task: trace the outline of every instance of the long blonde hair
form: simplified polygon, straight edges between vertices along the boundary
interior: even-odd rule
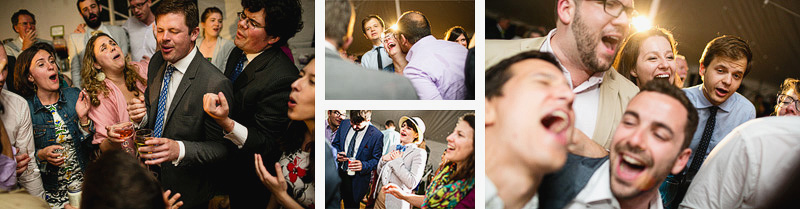
[[[94,65],[96,61],[94,50],[94,44],[99,37],[104,36],[112,40],[116,43],[116,40],[104,33],[97,33],[90,38],[85,49],[85,53],[82,61],[81,76],[83,83],[83,87],[89,95],[91,104],[96,107],[100,105],[100,101],[98,98],[98,93],[103,93],[104,96],[108,97],[109,90],[104,83],[96,78],[97,74],[102,71],[94,69]],[[129,91],[133,92],[136,97],[143,91],[138,89],[136,84],[137,82],[146,83],[146,80],[139,75],[135,67],[130,62],[130,56],[126,56],[125,61],[125,66],[123,70],[124,80],[125,78],[125,85]]]

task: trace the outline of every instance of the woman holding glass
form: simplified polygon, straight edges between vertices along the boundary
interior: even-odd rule
[[[134,99],[143,99],[143,93],[146,87],[147,62],[133,62],[123,55],[121,48],[114,39],[104,33],[99,33],[92,36],[88,41],[82,63],[81,74],[84,88],[89,97],[92,108],[89,112],[89,118],[94,122],[97,131],[92,140],[92,144],[99,144],[101,151],[124,148],[126,152],[133,153],[134,149],[132,144],[123,145],[123,140],[108,136],[109,127],[115,124],[131,121],[127,110],[127,101]]]
[[[277,208],[279,203],[282,208],[314,208],[314,136],[315,80],[314,60],[312,59],[300,73],[301,77],[291,85],[292,91],[289,96],[289,104],[288,117],[292,120],[285,136],[280,142],[283,152],[279,162],[274,164],[276,172],[282,174],[274,176],[267,171],[260,154],[255,154],[255,164],[257,173],[261,180],[268,188],[272,194],[268,208]]]
[[[195,42],[202,55],[210,61],[215,66],[224,73],[225,68],[229,54],[235,46],[233,42],[218,36],[223,27],[223,20],[222,11],[216,7],[210,7],[205,9],[201,16],[201,20],[202,36],[199,36]]]
[[[444,160],[435,174],[430,184],[427,188],[424,196],[412,194],[395,184],[391,183],[382,187],[382,192],[390,194],[402,200],[406,201],[415,207],[424,208],[475,208],[474,193],[475,168],[474,159],[475,154],[474,150],[474,114],[470,113],[460,117],[453,132],[447,138],[447,149],[444,155]]]
[[[79,188],[83,181],[83,171],[88,161],[88,154],[91,149],[88,138],[93,129],[88,113],[91,109],[88,94],[78,89],[61,85],[53,47],[45,43],[37,43],[20,54],[16,65],[14,82],[19,88],[21,94],[28,102],[31,114],[36,152],[35,156],[42,174],[42,180],[45,191],[45,198],[52,208],[62,208],[64,204],[68,202],[68,187]]]
[[[406,192],[412,191],[421,180],[426,164],[427,153],[423,146],[419,147],[423,140],[423,135],[425,131],[425,125],[421,118],[417,117],[412,117],[404,116],[398,121],[401,125],[400,130],[400,144],[393,148],[394,150],[383,156],[379,162],[377,169],[379,172],[379,185],[386,185],[392,184],[396,185]],[[407,202],[390,195],[387,197],[385,192],[380,191],[376,199],[375,208],[410,208],[410,204]]]

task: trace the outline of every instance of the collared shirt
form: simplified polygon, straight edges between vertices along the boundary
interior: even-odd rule
[[[172,73],[170,82],[168,86],[168,94],[164,111],[165,122],[167,120],[168,112],[171,103],[183,77],[186,71],[194,58],[196,54],[198,49],[196,47],[191,50],[189,54],[175,63],[167,63],[167,66],[172,65],[177,69]],[[176,167],[185,156],[185,147],[182,141],[176,141],[179,145],[179,155],[177,159],[172,162]]]
[[[327,118],[325,121],[325,134],[326,140],[328,143],[332,143],[333,138],[334,139],[336,131],[334,131],[332,126],[329,123]]]
[[[122,27],[128,32],[130,41],[131,59],[134,61],[140,61],[143,56],[152,57],[156,51],[156,39],[153,32],[153,26],[155,25],[155,21],[149,25],[146,25],[138,19],[131,17],[124,23]]]
[[[400,134],[396,131],[392,129],[389,129],[381,131],[382,132],[384,136],[383,141],[383,150],[382,155],[385,155],[396,148],[396,145],[400,144]]]
[[[568,84],[575,94],[574,102],[572,106],[576,116],[575,127],[588,136],[593,136],[596,124],[599,107],[600,95],[600,88],[599,88],[603,81],[604,72],[599,72],[594,74],[586,81],[573,88],[573,85],[570,72],[563,66],[558,58],[554,56],[568,83]],[[554,34],[556,33],[556,29],[552,29],[548,34],[540,50],[542,52],[554,53],[550,41]]]
[[[755,118],[755,108],[745,97],[738,93],[732,92],[735,93],[724,102],[718,105],[719,109],[716,115],[716,123],[707,150],[703,151],[706,157],[718,143],[736,127],[750,120]],[[695,86],[682,89],[688,98],[697,110],[698,114],[698,126],[693,136],[690,146],[694,153],[699,145],[706,125],[707,120],[710,114],[709,107],[714,105],[703,95],[705,94],[702,90],[702,84]],[[694,154],[691,155],[687,163],[687,169],[691,165]]]
[[[621,208],[619,203],[612,193],[610,185],[610,171],[609,173],[610,165],[609,160],[606,160],[594,173],[586,185],[570,203],[564,208],[573,209],[596,208],[612,208],[617,209]],[[661,196],[656,192],[655,198],[651,199],[649,203],[649,209],[661,209],[663,208]]]
[[[374,45],[371,50],[364,53],[361,59],[361,65],[366,68],[374,70],[381,70],[385,67],[393,63],[391,58],[389,57],[387,52],[382,45]],[[377,53],[376,48],[379,48],[382,62],[382,66],[378,66],[377,58],[378,54]]]
[[[781,117],[769,117],[752,120],[738,127],[725,137],[719,145],[710,154],[691,184],[680,206],[682,208],[765,208],[774,195],[785,181],[794,178],[794,167],[797,163],[800,156],[800,128],[800,116],[783,116]]]
[[[36,151],[33,137],[33,133],[31,115],[27,101],[22,97],[2,88],[0,91],[0,102],[3,106],[3,111],[0,115],[9,140],[12,146],[16,148],[21,153],[27,153],[31,159],[35,159],[35,155]],[[44,191],[42,182],[40,172],[36,164],[36,160],[31,160],[28,164],[26,171],[19,176],[18,181],[22,186],[32,194],[39,197],[44,197]]]
[[[358,135],[356,136],[355,149],[353,152],[352,156],[347,156],[349,157],[353,157],[357,156],[359,150],[358,148],[365,134],[370,127],[369,128],[370,124],[363,129],[364,130],[358,131]],[[355,131],[351,126],[345,139],[345,150],[341,150],[346,153],[351,149],[350,144]]]
[[[248,135],[248,128],[235,121],[234,122],[234,126],[233,130],[229,133],[225,133],[224,138],[231,140],[240,150],[242,148],[246,140]],[[256,57],[260,55],[263,51],[257,53],[251,54],[245,54],[246,58],[247,59],[243,65],[243,69]]]
[[[468,50],[460,44],[453,42],[441,40],[436,40],[431,34],[421,39],[411,47],[406,56],[408,64],[404,70],[404,76],[410,80],[418,95],[419,99],[424,100],[462,100],[466,97],[465,67]]]
[[[485,180],[486,189],[485,196],[485,209],[501,209],[505,208],[503,200],[498,196],[498,192],[496,187],[493,183],[490,178],[484,176]],[[537,196],[535,196],[522,207],[524,209],[535,209],[538,205]]]

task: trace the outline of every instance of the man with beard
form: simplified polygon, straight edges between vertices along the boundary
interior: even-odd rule
[[[212,117],[206,114],[201,103],[204,94],[222,92],[226,95],[232,95],[231,84],[218,69],[200,54],[194,45],[199,33],[199,17],[197,7],[192,1],[174,0],[161,1],[154,11],[156,18],[156,36],[160,51],[153,56],[148,67],[148,85],[143,95],[130,100],[127,109],[133,123],[143,123],[144,128],[153,130],[152,139],[146,141],[147,146],[138,148],[142,158],[150,168],[160,172],[159,179],[164,188],[182,194],[181,198],[185,204],[182,208],[207,208],[212,195],[217,194],[215,183],[220,181],[214,174],[219,168],[219,163],[228,156],[228,147],[233,146],[229,141],[223,138],[222,130]],[[109,133],[109,137],[120,137],[115,133]]]
[[[692,152],[688,147],[697,125],[697,112],[687,97],[681,90],[669,83],[661,81],[647,83],[640,92],[631,100],[623,114],[622,119],[614,134],[611,144],[610,156],[602,158],[588,158],[569,154],[563,169],[554,174],[545,176],[543,185],[539,189],[540,208],[659,208],[663,208],[657,186],[670,174],[676,174],[683,170]]]
[[[688,169],[678,175],[670,176],[663,184],[661,188],[662,197],[666,208],[677,208],[681,202],[690,183],[708,155],[718,143],[736,127],[750,120],[755,118],[755,107],[747,98],[736,92],[747,74],[751,72],[752,62],[752,53],[746,41],[736,36],[723,35],[712,40],[708,43],[701,57],[699,72],[704,83],[683,89],[686,94],[696,109],[700,118],[696,132],[694,132],[690,146],[694,152],[686,166]]]
[[[94,0],[78,0],[76,4],[79,12],[85,21],[85,24],[79,24],[75,32],[70,35],[70,40],[68,44],[69,52],[74,54],[70,59],[70,67],[72,83],[74,87],[81,87],[81,75],[82,63],[85,47],[87,45],[88,41],[97,30],[107,34],[118,43],[122,50],[124,55],[128,55],[129,49],[129,39],[128,35],[122,27],[103,24],[99,16],[102,10],[101,6]]]
[[[492,66],[501,60],[514,55],[520,52],[534,50],[553,53],[559,62],[559,66],[576,96],[573,105],[576,117],[575,126],[584,134],[606,149],[610,148],[613,131],[619,122],[626,104],[638,92],[639,88],[611,67],[615,54],[628,31],[628,26],[633,15],[633,0],[584,1],[580,0],[557,0],[556,11],[558,16],[556,29],[552,30],[546,37],[515,40],[486,40],[486,64],[487,68]]]
[[[409,11],[402,14],[397,23],[396,39],[401,50],[406,56],[408,63],[403,71],[404,76],[410,80],[421,100],[463,100],[466,96],[465,67],[468,50],[458,43],[442,40],[437,40],[431,33],[429,20],[419,11]]]
[[[294,35],[303,28],[301,3],[297,0],[241,0],[243,11],[238,14],[239,18],[236,36],[234,42],[236,46],[230,53],[225,70],[225,75],[233,86],[233,94],[206,94],[203,99],[205,111],[223,128],[226,138],[236,145],[225,170],[232,186],[228,189],[232,208],[266,208],[270,194],[257,175],[253,158],[254,154],[261,154],[264,158],[263,162],[268,171],[274,173],[274,165],[280,157],[279,141],[283,135],[290,120],[287,115],[288,107],[296,104],[295,100],[289,97],[292,83],[299,78],[299,72],[292,59],[281,50]],[[229,106],[227,101],[232,101]]]
[[[337,131],[341,123],[345,118],[346,110],[328,110],[328,116],[325,122],[326,131],[326,135],[325,136],[328,143],[332,143],[333,138],[335,138],[335,134]]]
[[[24,9],[20,9],[11,16],[12,27],[14,31],[18,34],[18,38],[12,39],[4,44],[4,47],[7,55],[10,56],[16,57],[23,51],[35,43],[42,42],[47,43],[52,45],[51,41],[38,38],[35,15]]]
[[[153,32],[153,28],[155,21],[155,17],[151,11],[151,0],[129,0],[129,8],[133,17],[136,18],[129,18],[122,26],[127,32],[130,37],[130,43],[131,47],[130,49],[132,61],[139,61],[143,59],[147,60],[156,52],[156,40]]]

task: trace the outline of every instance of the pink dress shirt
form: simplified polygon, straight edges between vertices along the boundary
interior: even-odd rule
[[[99,105],[90,109],[88,115],[94,123],[96,132],[92,141],[93,144],[100,144],[108,137],[105,127],[125,121],[129,121],[130,119],[127,109],[127,102],[121,90],[108,79],[103,81],[109,90],[107,98],[103,93],[98,94],[98,99],[101,101]],[[142,61],[140,62],[130,62],[137,69],[137,73],[144,78],[147,79],[147,62]],[[143,93],[146,88],[146,83],[136,83],[138,89]]]

